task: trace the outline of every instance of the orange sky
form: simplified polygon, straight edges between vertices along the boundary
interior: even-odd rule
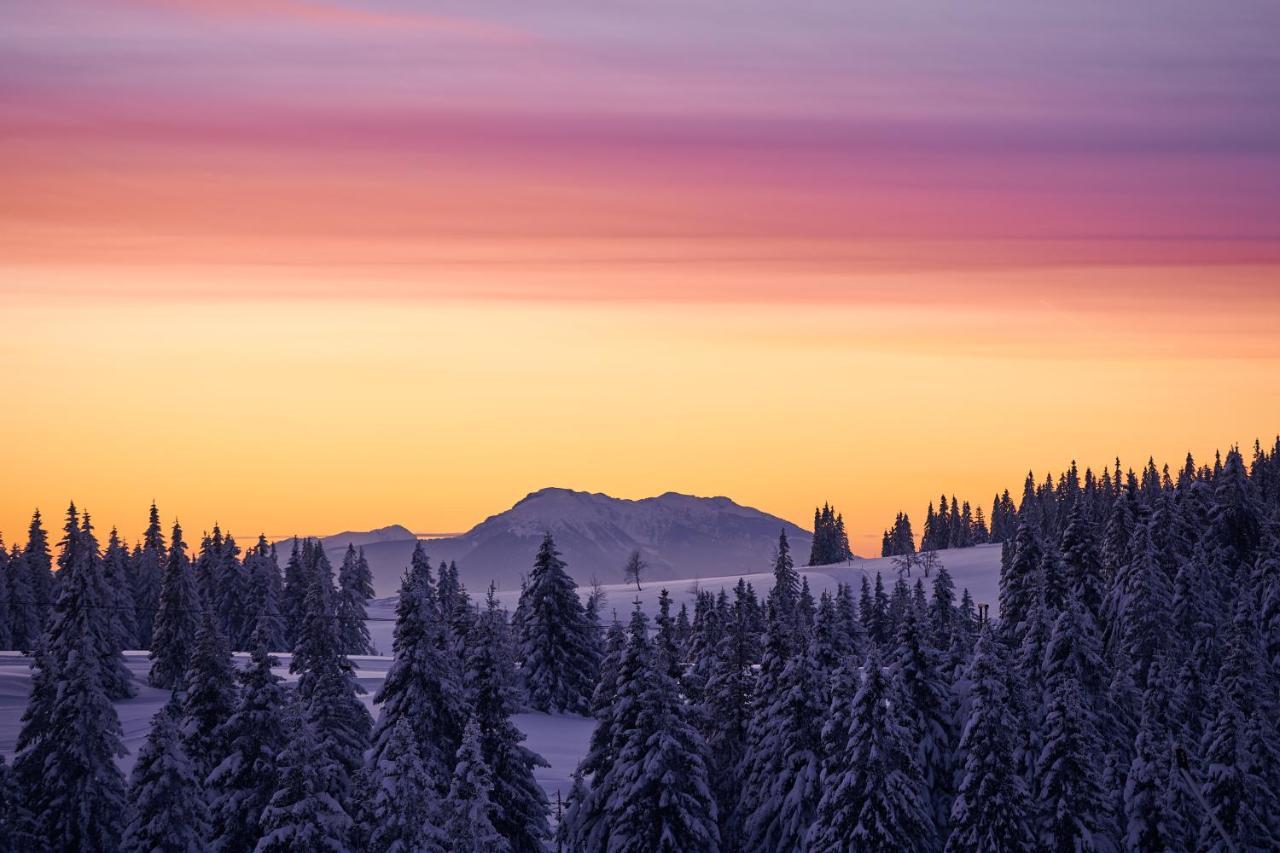
[[[102,0],[14,0],[0,28],[0,530],[12,542],[37,504],[54,519],[70,498],[136,537],[152,497],[197,532],[218,520],[244,537],[404,524],[422,532],[460,530],[551,484],[638,498],[668,490],[727,495],[805,524],[816,502],[835,501],[864,553],[898,509],[917,517],[941,489],[988,504],[994,489],[1019,486],[1026,469],[1180,457],[1280,432],[1280,129],[1266,119],[1280,93],[1264,4],[1155,16],[1144,5],[1023,3],[919,17],[878,4],[804,2],[780,21],[772,4],[745,2],[730,16],[673,2],[623,3],[606,11],[569,4],[375,2]]]

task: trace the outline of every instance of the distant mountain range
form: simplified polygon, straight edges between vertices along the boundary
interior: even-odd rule
[[[807,561],[812,534],[790,522],[723,497],[698,497],[671,492],[639,500],[618,499],[604,494],[548,488],[530,494],[506,511],[492,516],[461,535],[423,540],[431,561],[456,560],[462,578],[472,592],[479,594],[492,579],[502,589],[514,588],[530,568],[544,532],[551,532],[570,572],[583,587],[595,576],[601,583],[621,583],[623,566],[632,550],[639,550],[648,565],[646,577],[652,580],[720,576],[768,570],[779,533],[785,529],[798,565]],[[336,567],[349,543],[363,548],[373,570],[376,595],[394,594],[418,539],[406,528],[395,525],[368,532],[349,532],[320,538]]]

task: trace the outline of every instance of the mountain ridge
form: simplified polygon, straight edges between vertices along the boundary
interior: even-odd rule
[[[769,565],[779,532],[785,530],[798,563],[802,563],[811,541],[810,533],[792,522],[721,496],[704,497],[669,491],[652,497],[631,499],[559,487],[547,487],[529,493],[506,510],[489,516],[464,533],[454,536],[421,539],[397,524],[365,534],[349,532],[319,538],[332,559],[340,559],[349,542],[363,548],[373,572],[377,595],[392,594],[417,542],[421,541],[433,561],[457,561],[463,582],[476,591],[492,582],[511,589],[528,572],[541,537],[550,531],[574,578],[583,586],[595,578],[604,583],[620,582],[627,555],[638,549],[648,564],[648,576],[651,580],[761,570]],[[397,538],[373,540],[369,535],[395,529]]]

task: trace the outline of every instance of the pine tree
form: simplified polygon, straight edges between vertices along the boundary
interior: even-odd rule
[[[420,757],[440,792],[444,791],[460,740],[465,718],[460,680],[451,656],[443,652],[444,632],[439,620],[430,564],[419,542],[415,547],[410,569],[403,576],[397,605],[393,644],[394,659],[374,700],[382,709],[373,733],[373,750],[368,761],[379,762],[399,718],[407,719],[415,735]]]
[[[367,602],[373,596],[372,575],[362,548],[358,554],[354,546],[349,545],[339,572],[339,588],[337,608],[337,618],[343,652],[348,655],[370,655],[375,653],[366,623],[367,615]]]
[[[911,755],[908,731],[898,718],[891,699],[895,691],[874,651],[866,661],[864,679],[854,699],[849,721],[849,736],[824,783],[816,817],[808,837],[808,849],[876,851],[933,850],[937,842],[927,790]]]
[[[520,665],[529,694],[530,705],[537,711],[588,714],[592,690],[599,666],[598,649],[573,580],[566,572],[549,532],[540,546],[527,588],[521,596],[525,617],[520,627]]]
[[[200,853],[207,849],[209,819],[200,773],[184,748],[178,729],[179,708],[175,692],[173,699],[154,716],[145,744],[140,751],[130,779],[128,816],[120,849],[128,853]]]
[[[1006,678],[1007,665],[992,629],[987,625],[981,632],[967,676],[970,683],[969,708],[959,746],[962,765],[957,793],[950,814],[950,830],[945,849],[950,853],[979,850],[995,853],[1018,853],[1035,850],[1035,835],[1030,824],[1031,806],[1024,779],[1018,772],[1014,758],[1014,737],[1018,724],[1011,713]]]
[[[0,649],[8,650],[14,648],[10,596],[12,567],[10,555],[0,535]]]
[[[486,761],[480,743],[481,735],[478,722],[473,718],[465,730],[450,788],[444,807],[447,816],[446,831],[451,853],[487,853],[491,851],[509,851],[513,849],[495,827],[495,818],[500,812],[491,798],[494,775]]]
[[[130,581],[129,558],[128,552],[116,529],[112,528],[108,541],[108,546],[103,555],[103,584],[109,595],[109,604],[112,621],[112,630],[115,637],[113,645],[120,650],[140,648],[137,635],[136,607]]]
[[[220,853],[246,853],[253,850],[262,835],[260,819],[277,786],[278,778],[276,759],[290,737],[285,728],[285,717],[291,697],[271,669],[278,662],[269,655],[265,631],[260,623],[252,645],[249,666],[238,673],[241,689],[235,711],[216,729],[217,740],[226,746],[226,755],[208,776],[211,819],[211,848]]]
[[[940,656],[926,641],[915,609],[907,613],[898,633],[898,642],[892,663],[895,683],[902,692],[900,699],[904,718],[914,749],[914,761],[921,774],[933,807],[933,823],[944,838],[953,794],[953,780],[952,755],[955,748],[955,735],[953,729],[954,710],[952,706],[950,685],[942,671]]]
[[[140,549],[136,551],[131,563],[132,590],[137,618],[137,633],[138,647],[142,649],[152,649],[154,623],[160,604],[160,593],[164,569],[168,561],[168,555],[157,507],[153,500],[150,508],[148,525],[144,533]]]
[[[173,689],[185,673],[194,645],[199,622],[200,600],[185,548],[180,525],[175,522],[166,565],[160,588],[159,609],[154,620],[153,639],[150,657],[152,663],[148,679],[151,686],[163,689]]]
[[[217,572],[218,582],[215,598],[210,603],[218,615],[219,625],[231,648],[243,650],[249,647],[254,627],[256,613],[254,609],[249,572],[239,558],[240,550],[233,537],[228,533],[224,539]]]
[[[828,699],[819,682],[820,671],[809,646],[801,640],[799,645],[771,603],[767,643],[753,702],[754,708],[747,735],[747,745],[740,772],[744,781],[738,809],[747,849],[802,850],[821,792],[818,785],[821,765],[821,723]]]
[[[1127,851],[1162,851],[1177,848],[1184,834],[1180,827],[1186,817],[1178,811],[1176,770],[1171,752],[1172,734],[1168,717],[1168,704],[1171,699],[1160,663],[1154,663],[1151,671],[1149,684],[1143,696],[1140,723],[1124,790],[1126,829],[1124,844]]]
[[[238,700],[231,654],[219,626],[217,616],[207,607],[202,613],[200,624],[183,683],[185,690],[179,727],[183,746],[202,783],[215,767],[219,766],[231,749],[221,725],[235,712]]]
[[[424,767],[418,751],[414,734],[407,719],[401,716],[392,727],[383,750],[369,768],[368,777],[369,792],[362,809],[362,829],[368,834],[365,848],[372,853],[427,853],[446,849],[447,839],[439,827],[443,817],[436,808],[435,781]]]
[[[41,512],[37,509],[33,514],[28,533],[28,539],[23,555],[23,562],[36,611],[38,628],[43,630],[56,599],[57,582],[52,570],[53,563],[46,532],[43,527]]]
[[[1074,671],[1068,666],[1047,673],[1047,702],[1043,726],[1043,745],[1036,762],[1035,775],[1038,785],[1037,800],[1041,809],[1039,837],[1042,848],[1059,851],[1076,850],[1108,850],[1114,847],[1111,831],[1111,805],[1099,775],[1102,753],[1097,738],[1097,719],[1083,700],[1081,687]]]
[[[299,851],[330,851],[341,853],[351,850],[352,821],[349,814],[328,789],[326,778],[330,762],[317,738],[313,725],[305,714],[297,713],[289,723],[290,735],[278,760],[279,783],[261,817],[262,836],[255,848],[255,853],[295,853]]]
[[[40,616],[30,584],[30,576],[26,566],[25,556],[15,543],[9,555],[8,574],[9,623],[12,647],[17,650],[30,653],[38,646],[41,633]]]
[[[492,773],[491,791],[486,795],[493,803],[492,823],[508,848],[516,853],[533,853],[544,850],[551,834],[547,819],[548,806],[545,794],[534,775],[535,767],[549,766],[543,758],[522,745],[525,737],[512,723],[511,716],[516,708],[516,693],[510,655],[511,644],[504,613],[498,607],[495,588],[491,584],[486,601],[486,610],[477,618],[470,635],[465,684],[472,709],[468,729],[474,729],[483,762]],[[458,766],[462,765],[464,758],[459,753]]]
[[[292,543],[291,553],[284,570],[284,580],[279,605],[285,628],[285,641],[290,649],[296,644],[300,632],[305,609],[305,603],[310,584],[303,562],[302,543],[295,537]]]
[[[104,688],[111,676],[103,667],[111,656],[104,644],[100,612],[103,600],[100,562],[91,557],[97,551],[91,533],[75,523],[73,506],[68,514],[67,540],[64,546],[64,572],[57,604],[51,615],[45,644],[35,655],[31,695],[18,739],[15,771],[33,820],[32,833],[54,849],[109,851],[118,849],[125,805],[125,782],[114,760],[124,754],[120,722]]]
[[[287,648],[285,620],[280,611],[281,581],[274,548],[268,545],[264,536],[260,536],[257,545],[246,555],[245,566],[248,577],[248,589],[251,612],[253,616],[253,633],[250,644],[252,650],[260,641],[269,650],[282,650]]]
[[[592,850],[605,849],[619,853],[654,851],[720,850],[715,807],[706,776],[706,744],[690,724],[688,710],[679,699],[676,686],[655,654],[647,635],[647,620],[638,608],[632,616],[627,648],[619,673],[618,697],[610,762],[595,773],[586,801],[576,810],[571,835],[573,849]]]

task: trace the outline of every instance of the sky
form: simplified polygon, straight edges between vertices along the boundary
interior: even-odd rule
[[[1271,0],[1088,2],[649,0],[643,2],[320,0],[6,0],[0,42],[0,534],[21,539],[33,506],[55,519],[71,499],[134,539],[151,500],[193,532],[218,522],[242,536],[323,533],[400,523],[420,532],[462,531],[534,490],[555,485],[639,498],[669,490],[730,497],[803,524],[824,500],[843,511],[856,551],[871,553],[897,510],[917,519],[940,491],[988,506],[994,491],[1066,466],[1179,460],[1280,433],[1280,7]]]

